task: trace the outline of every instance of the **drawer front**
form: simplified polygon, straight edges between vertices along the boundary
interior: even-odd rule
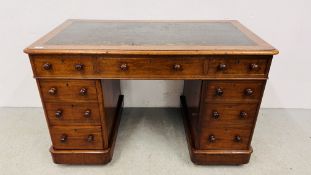
[[[59,77],[90,78],[143,78],[157,79],[162,78],[169,79],[201,77],[206,77],[207,60],[203,57],[195,56],[93,56],[57,55],[49,55],[47,56],[41,55],[31,57],[35,77]]]
[[[265,81],[205,81],[205,102],[257,102],[261,99],[264,86],[265,86]]]
[[[252,128],[254,120],[256,117],[258,104],[247,104],[243,103],[235,104],[224,104],[206,103],[203,107],[203,113],[201,121],[201,127],[204,128]]]
[[[86,127],[78,126],[73,126],[71,127],[67,126],[65,127],[55,126],[50,129],[54,149],[103,149],[103,143],[101,131],[101,127],[99,126],[90,127],[84,126]]]
[[[267,56],[214,56],[209,59],[208,69],[208,73],[210,76],[223,77],[237,77],[241,76],[260,77],[266,77],[268,73],[269,63],[271,58]]]
[[[272,57],[270,56],[186,56],[105,56],[83,55],[33,55],[31,58],[34,74],[37,77],[62,77],[85,78],[137,78],[160,79],[158,78],[174,79],[213,78],[223,77],[224,78],[234,78],[239,77],[243,78],[247,77],[256,78],[266,78],[268,74],[270,64]]]
[[[134,78],[153,78],[151,79],[160,78],[178,78],[196,76],[204,76],[204,61],[203,57],[186,57],[182,58],[174,57],[165,58],[161,57],[143,58],[137,57],[139,58],[120,58],[102,57],[98,59],[99,63],[99,71],[106,77],[111,77],[115,78],[119,77]]]
[[[46,113],[50,124],[53,125],[101,125],[101,121],[99,109],[99,104],[97,103],[86,103],[83,102],[79,103],[46,103],[45,106]]]
[[[55,55],[51,56],[47,55],[36,55],[32,57],[33,69],[35,76],[40,77],[84,77],[88,75],[96,74],[95,68],[96,66],[96,57],[94,56],[84,56],[78,55],[80,56],[70,55]]]
[[[42,97],[45,102],[74,102],[81,101],[96,102],[98,101],[96,89],[96,80],[39,80],[39,83]]]
[[[203,149],[214,149],[219,150],[223,149],[236,150],[241,150],[248,149],[249,147],[249,142],[251,134],[251,129],[235,129],[221,128],[223,129],[217,128],[207,128],[209,129],[204,129],[204,133],[203,131],[200,138],[200,148]]]

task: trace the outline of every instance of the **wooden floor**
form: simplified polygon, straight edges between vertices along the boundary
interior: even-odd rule
[[[142,174],[192,174],[201,175],[211,174],[215,175],[222,174],[248,175],[249,173],[254,174],[311,174],[311,110],[287,109],[261,109],[259,116],[252,146],[254,150],[249,164],[238,166],[201,166],[195,165],[190,161],[181,115],[179,109],[169,108],[126,108],[123,113],[116,144],[113,160],[108,165],[90,166],[57,165],[53,163],[48,149],[51,144],[42,108],[0,108],[0,148],[1,152],[0,161],[0,175],[9,175],[22,174],[26,175],[47,174],[85,175],[90,174],[94,175],[98,174],[102,175],[107,174],[111,175]]]

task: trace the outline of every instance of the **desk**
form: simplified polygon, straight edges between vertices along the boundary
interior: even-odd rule
[[[184,80],[184,90],[181,96],[181,105],[187,139],[191,160],[197,164],[247,164],[252,152],[251,141],[272,58],[278,51],[246,28],[236,21],[110,21],[88,20],[68,20],[45,36],[24,50],[29,56],[33,71],[39,90],[52,142],[50,150],[55,163],[66,164],[106,164],[112,159],[123,103],[123,96],[120,90],[120,80],[124,79],[165,80]]]

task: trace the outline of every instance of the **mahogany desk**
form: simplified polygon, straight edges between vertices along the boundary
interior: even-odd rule
[[[112,158],[116,138],[123,104],[123,96],[120,91],[120,79],[143,79],[184,80],[184,89],[181,99],[181,105],[191,160],[197,164],[244,164],[248,162],[252,152],[251,141],[272,58],[278,51],[243,26],[237,21],[107,21],[85,20],[69,20],[24,50],[29,56],[40,94],[52,142],[50,150],[55,163],[68,164],[104,164],[109,162]]]

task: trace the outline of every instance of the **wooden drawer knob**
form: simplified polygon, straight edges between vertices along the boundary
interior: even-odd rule
[[[51,95],[56,95],[57,93],[57,89],[54,87],[53,87],[49,89],[48,93]]]
[[[80,93],[81,96],[86,96],[87,94],[87,89],[85,88],[81,88],[79,93]]]
[[[227,69],[227,65],[223,63],[222,63],[218,65],[218,69],[219,71],[223,71]]]
[[[95,135],[92,134],[88,135],[87,140],[89,142],[93,142],[94,140],[94,136]]]
[[[120,68],[122,71],[127,71],[128,69],[128,65],[126,64],[122,64],[121,63]]]
[[[63,111],[60,109],[58,109],[55,113],[55,117],[59,119],[60,117],[61,119],[62,115]]]
[[[258,70],[259,69],[259,65],[254,63],[252,63],[252,65],[251,63],[249,67],[250,69],[251,70]]]
[[[173,70],[177,71],[181,71],[182,70],[182,66],[180,64],[176,64],[173,66]]]
[[[240,136],[238,135],[236,135],[234,139],[235,142],[241,142],[242,140]]]
[[[210,135],[208,139],[209,142],[215,142],[216,140],[215,136],[214,135]]]
[[[52,68],[52,64],[48,63],[46,63],[43,65],[43,69],[46,70],[51,70]]]
[[[245,89],[245,92],[244,92],[246,96],[251,96],[253,94],[253,90],[249,88]]]
[[[218,96],[222,96],[223,94],[224,93],[222,88],[217,88],[216,91],[216,95]]]
[[[76,64],[75,66],[75,70],[80,71],[82,71],[84,69],[84,65],[82,64]]]
[[[218,119],[220,116],[219,112],[215,111],[213,111],[212,116],[214,119]]]
[[[245,118],[248,116],[247,112],[243,111],[241,111],[240,114],[240,118],[244,119]]]
[[[68,141],[67,140],[68,136],[66,134],[62,134],[60,138],[60,142],[64,143]]]
[[[91,115],[91,110],[87,109],[84,113],[84,117],[89,118]]]

